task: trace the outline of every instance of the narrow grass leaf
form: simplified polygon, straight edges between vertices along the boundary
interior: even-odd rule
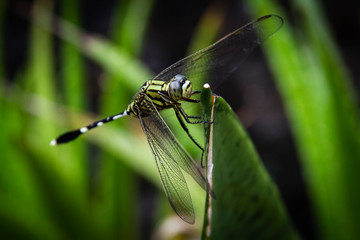
[[[359,116],[354,96],[346,69],[328,28],[321,6],[317,1],[291,1],[302,17],[295,20],[296,26],[291,25],[291,21],[286,21],[286,17],[272,1],[260,1],[247,1],[254,14],[261,14],[268,11],[277,12],[285,18],[286,25],[279,33],[276,38],[271,39],[265,49],[272,69],[283,98],[292,126],[302,163],[318,225],[319,236],[323,239],[359,239],[360,208],[357,206],[360,199],[357,183],[359,179],[358,174],[360,170],[360,151]],[[292,31],[295,26],[297,31]]]

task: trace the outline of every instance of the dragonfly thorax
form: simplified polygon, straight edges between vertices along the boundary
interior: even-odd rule
[[[168,93],[171,99],[175,100],[173,101],[178,101],[182,99],[183,98],[190,98],[192,90],[192,85],[190,81],[184,76],[179,74],[176,74],[170,81],[168,87]]]

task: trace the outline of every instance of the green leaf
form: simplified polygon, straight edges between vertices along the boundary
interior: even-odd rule
[[[210,89],[204,88],[201,101],[204,107],[207,120],[214,123],[208,124],[206,132],[208,141],[207,143],[208,157],[208,178],[216,198],[209,198],[209,203],[206,212],[206,218],[203,230],[203,237],[207,239],[298,239],[297,234],[288,218],[283,204],[277,189],[274,183],[264,168],[252,143],[239,121],[236,115],[222,97],[211,96]]]

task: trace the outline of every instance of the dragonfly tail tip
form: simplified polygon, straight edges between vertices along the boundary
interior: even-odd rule
[[[58,144],[57,143],[56,139],[54,139],[50,142],[50,146],[54,146]]]

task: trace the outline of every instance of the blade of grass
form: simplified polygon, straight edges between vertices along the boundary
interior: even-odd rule
[[[338,50],[334,42],[325,17],[321,9],[321,5],[316,1],[295,1],[295,5],[298,6],[300,11],[304,12],[306,17],[302,19],[301,25],[308,38],[314,54],[319,66],[323,71],[327,86],[330,95],[329,104],[331,108],[327,116],[330,120],[328,127],[331,132],[331,140],[326,147],[327,150],[332,145],[335,153],[331,156],[332,160],[337,164],[340,169],[339,176],[335,176],[323,169],[321,165],[311,162],[305,163],[315,171],[314,173],[322,177],[333,178],[332,182],[324,182],[318,179],[317,186],[315,190],[316,197],[319,205],[327,233],[324,237],[327,239],[334,238],[342,238],[355,239],[360,237],[358,230],[360,226],[360,208],[358,204],[360,201],[360,196],[357,183],[360,179],[358,174],[360,170],[360,157],[359,114],[356,100],[348,73],[346,67]],[[333,197],[337,196],[336,202],[328,201],[329,194],[318,191],[327,187],[331,191],[336,184],[339,188],[340,197],[336,192]],[[342,219],[335,223],[327,208],[323,204],[324,200],[329,203],[329,207],[333,208],[337,206],[342,202],[343,209],[331,210]]]
[[[130,169],[123,163],[124,159],[119,161],[118,157],[124,158],[121,156],[115,156],[109,153],[103,153],[102,176],[102,198],[104,202],[103,209],[109,221],[108,226],[113,237],[111,238],[117,238],[134,239],[138,237],[139,233],[135,230],[140,228],[135,220],[136,202],[140,200],[135,198],[138,195],[137,186],[134,176]],[[113,13],[113,20],[111,26],[111,37],[116,45],[121,46],[122,49],[134,57],[138,57],[143,39],[144,31],[152,5],[152,1],[141,1],[123,1],[117,4]],[[130,102],[132,93],[131,89],[126,88],[125,80],[121,77],[110,72],[106,72],[103,81],[106,87],[102,93],[101,98],[102,111],[105,115],[120,111],[118,106],[124,106]],[[125,126],[124,121],[119,121],[117,125]]]
[[[141,53],[146,28],[149,21],[149,18],[154,1],[155,0],[136,0],[134,1],[129,1],[126,8],[126,12],[123,16],[123,19],[119,13],[117,20],[118,18],[117,24],[114,25],[113,32],[115,43],[119,43],[123,49],[133,56],[139,57]],[[120,8],[125,8],[119,3],[119,12],[121,12]],[[120,31],[116,31],[116,29],[121,29]]]
[[[61,45],[61,73],[62,81],[64,84],[64,93],[66,97],[66,104],[75,108],[76,109],[83,109],[85,104],[85,99],[86,85],[84,73],[84,61],[77,48],[72,44],[62,40]],[[79,1],[65,0],[61,2],[61,7],[62,17],[68,21],[76,25],[80,25],[79,15],[80,11],[79,7]],[[76,40],[79,41],[80,39]]]
[[[64,95],[66,104],[76,109],[83,109],[85,105],[86,87],[84,68],[84,60],[75,46],[65,41],[61,41],[60,50],[60,60],[61,64],[60,85],[64,87]],[[87,197],[90,191],[88,181],[89,178],[88,173],[88,162],[86,158],[86,147],[83,142],[75,142],[67,150],[66,154],[71,157],[73,164],[72,168],[76,171],[77,177],[77,182],[85,195],[82,196]],[[63,18],[75,24],[79,24],[80,20],[79,1],[66,0],[61,2],[60,8]],[[53,85],[56,85],[53,80]]]
[[[359,148],[360,140],[357,109],[344,65],[326,26],[326,22],[316,1],[296,1],[296,10],[302,13],[297,32],[293,31],[289,22],[279,33],[276,38],[271,39],[265,49],[282,95],[291,121],[305,173],[318,223],[319,235],[324,239],[355,239],[360,237],[358,233],[360,212],[358,205],[360,198],[357,188],[360,155]],[[259,14],[265,11],[278,12],[277,6],[269,1],[247,1],[254,13]]]

